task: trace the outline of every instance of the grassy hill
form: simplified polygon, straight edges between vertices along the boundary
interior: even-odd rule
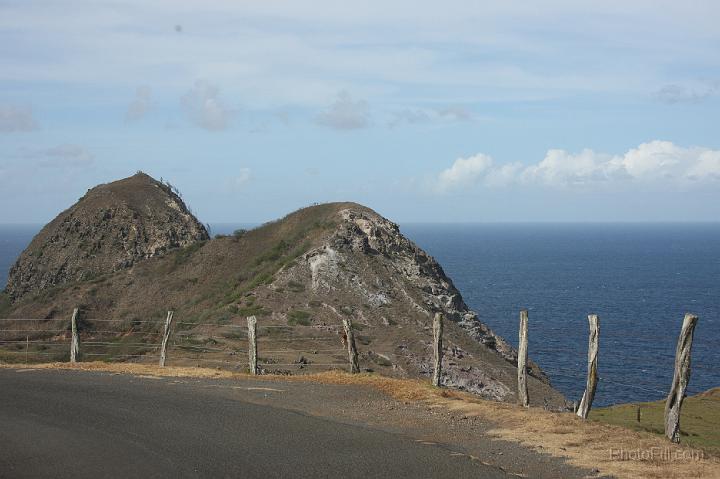
[[[680,422],[681,430],[681,443],[694,447],[705,449],[713,454],[720,455],[720,388],[715,388],[698,395],[687,397],[683,403]],[[627,427],[636,430],[652,432],[660,435],[664,435],[664,401],[624,404],[591,410],[590,419],[595,421]],[[640,407],[640,422],[637,421],[637,413]]]
[[[127,268],[29,293],[13,304],[0,299],[0,318],[44,318],[61,322],[37,322],[38,333],[30,337],[47,343],[66,341],[68,334],[51,329],[66,326],[74,308],[80,308],[81,343],[98,343],[88,354],[88,360],[113,360],[132,357],[133,361],[153,362],[167,310],[174,310],[175,322],[169,357],[173,365],[211,365],[236,371],[246,367],[246,339],[242,330],[249,315],[258,317],[261,368],[268,373],[289,374],[347,367],[347,352],[342,350],[342,318],[352,318],[362,369],[396,377],[428,377],[432,372],[432,318],[436,311],[446,316],[444,382],[447,386],[472,391],[492,399],[515,401],[517,383],[513,348],[478,320],[437,262],[400,233],[398,226],[367,208],[354,203],[331,203],[304,208],[253,230],[197,242],[186,247],[167,251],[164,255],[136,261]],[[530,401],[558,409],[567,405],[564,397],[550,386],[539,366],[530,362]],[[22,361],[27,334],[12,328],[36,323],[8,324],[1,338],[10,341],[0,349],[0,361]],[[44,360],[66,361],[67,349],[37,342],[30,345],[29,355],[43,356]]]

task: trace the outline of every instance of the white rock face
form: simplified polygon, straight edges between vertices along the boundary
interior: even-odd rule
[[[416,311],[429,321],[436,312],[440,312],[463,329],[469,336],[509,362],[516,362],[516,352],[505,340],[493,333],[464,302],[461,295],[434,259],[401,234],[397,225],[369,210],[357,208],[349,208],[338,212],[340,220],[335,229],[322,246],[305,254],[304,261],[287,274],[297,277],[303,276],[303,269],[311,275],[313,293],[328,293],[328,297],[338,298],[339,294],[349,295],[342,304],[364,304],[372,316],[382,317],[383,324],[390,324],[386,316],[405,311]],[[451,360],[446,367],[446,381],[455,386],[497,399],[503,399],[514,392],[510,388],[494,379],[492,374],[475,368],[459,370]],[[408,351],[405,357],[421,369],[429,367],[424,358]],[[534,365],[536,377],[544,377],[543,373]]]
[[[340,276],[340,271],[338,265],[340,259],[337,251],[328,246],[324,247],[306,255],[307,262],[310,268],[312,279],[312,288],[316,291],[323,289],[331,290],[334,289],[333,284],[337,282]]]

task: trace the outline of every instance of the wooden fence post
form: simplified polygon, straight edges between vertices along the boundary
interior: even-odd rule
[[[677,346],[672,386],[666,401],[664,416],[665,422],[665,435],[671,442],[679,443],[680,439],[680,416],[681,408],[686,392],[690,377],[691,356],[691,352],[694,330],[699,317],[686,312]]]
[[[169,337],[171,329],[171,325],[173,317],[174,311],[168,311],[167,314],[161,346],[159,365],[161,367],[165,367],[166,359],[167,344]]]
[[[257,354],[257,321],[255,316],[247,316],[248,332],[248,343],[249,365],[250,375],[258,375]]]
[[[518,361],[517,360],[518,386],[518,403],[525,407],[529,407],[529,402],[527,382],[527,369],[528,347],[528,311],[523,309],[520,313],[519,334]]]
[[[348,353],[350,365],[350,371],[352,374],[359,373],[358,355],[355,343],[351,320],[347,318],[343,318],[343,325],[347,342]]]
[[[443,355],[442,339],[443,333],[443,315],[440,313],[436,313],[433,320],[433,335],[434,343],[433,341],[434,357],[434,370],[432,380],[432,385],[437,387],[441,386],[442,361]]]
[[[70,362],[75,364],[79,358],[80,353],[79,348],[79,339],[77,327],[77,322],[78,308],[74,308],[71,320],[71,333]]]
[[[593,402],[598,380],[597,371],[597,363],[599,335],[599,319],[597,315],[592,314],[588,315],[589,327],[588,366],[586,388],[581,400],[576,414],[583,419],[587,418]]]

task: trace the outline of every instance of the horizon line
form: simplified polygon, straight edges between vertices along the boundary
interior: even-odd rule
[[[720,219],[716,220],[680,220],[676,219],[660,220],[472,220],[448,221],[414,220],[406,221],[387,218],[391,221],[398,224],[451,225],[492,225],[505,224],[510,225],[514,224],[518,225],[545,224],[653,224],[716,224],[720,225]],[[204,225],[251,225],[260,226],[266,223],[276,221],[280,218],[273,218],[264,220],[248,221],[234,220],[210,221],[200,222]],[[12,226],[25,227],[45,226],[53,220],[46,222],[0,222],[0,227]]]

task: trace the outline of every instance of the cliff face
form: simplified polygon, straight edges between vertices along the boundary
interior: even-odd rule
[[[477,313],[469,309],[459,292],[435,260],[401,233],[398,226],[369,209],[358,205],[349,205],[336,212],[334,230],[323,239],[321,245],[308,251],[300,262],[279,272],[268,289],[286,291],[291,284],[306,284],[315,296],[329,298],[343,306],[337,308],[329,301],[322,304],[336,316],[351,315],[364,331],[375,331],[374,348],[364,354],[370,363],[377,354],[391,361],[397,370],[412,376],[432,374],[430,331],[433,317],[436,312],[444,313],[450,337],[445,342],[449,356],[444,367],[444,384],[474,392],[493,399],[504,400],[514,395],[517,354],[516,350],[479,320]],[[546,376],[536,364],[531,362],[529,366],[531,375],[543,382],[547,382]]]
[[[28,293],[75,281],[81,281],[129,267],[139,260],[164,254],[169,250],[209,239],[206,229],[189,211],[178,195],[167,186],[140,172],[132,177],[95,187],[76,203],[43,228],[21,255],[10,271],[6,291],[14,301]]]

